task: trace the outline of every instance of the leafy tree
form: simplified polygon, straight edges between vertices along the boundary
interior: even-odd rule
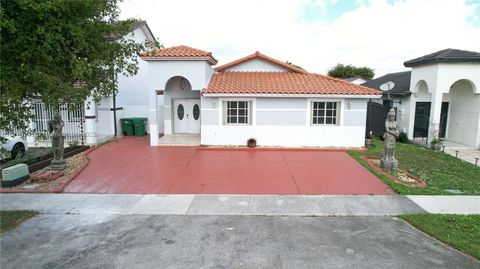
[[[126,36],[131,30],[132,20],[118,21],[119,9],[117,5],[118,0],[17,0],[13,1],[0,1],[0,129],[12,134],[14,129],[26,131],[32,114],[31,107],[34,99],[40,97],[44,103],[58,109],[59,105],[65,102],[75,103],[82,102],[91,95],[96,102],[117,90],[115,74],[134,75],[137,71],[138,56],[141,51],[147,49],[145,45],[137,43]]]
[[[356,67],[352,65],[348,65],[338,64],[337,65],[328,70],[328,75],[332,77],[344,79],[348,78],[357,77],[357,76],[362,78],[366,80],[371,80],[374,76],[375,74],[373,69],[368,67]]]

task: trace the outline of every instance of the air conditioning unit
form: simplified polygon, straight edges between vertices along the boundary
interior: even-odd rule
[[[1,187],[12,187],[20,184],[25,180],[29,178],[29,170],[27,165],[25,164],[18,164],[2,169],[2,174]]]

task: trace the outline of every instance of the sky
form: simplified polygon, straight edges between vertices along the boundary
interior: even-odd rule
[[[185,45],[211,52],[221,65],[253,53],[257,51],[282,61],[289,61],[304,68],[308,71],[325,74],[330,68],[338,63],[372,67],[377,77],[387,73],[408,70],[402,65],[405,61],[446,48],[480,51],[480,0],[313,0],[169,0],[125,0],[120,5],[120,19],[133,18],[146,20],[155,37],[166,47],[181,45]]]

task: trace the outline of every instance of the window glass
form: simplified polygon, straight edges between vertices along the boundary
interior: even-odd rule
[[[336,102],[326,102],[314,101],[312,105],[312,124],[317,125],[336,125],[338,121],[337,122],[337,118],[338,112],[337,114],[338,103]]]
[[[179,119],[179,120],[183,120],[184,116],[184,106],[181,104],[179,104],[177,108],[177,115]]]
[[[249,124],[249,109],[250,109],[248,101],[227,101],[226,104],[226,109],[225,114],[226,120],[226,124]]]
[[[200,110],[198,104],[195,104],[193,108],[193,115],[195,120],[198,120],[200,116]]]

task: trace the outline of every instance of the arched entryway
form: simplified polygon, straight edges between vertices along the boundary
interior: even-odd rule
[[[448,101],[449,105],[447,119],[445,139],[455,142],[471,146],[478,146],[478,132],[480,121],[480,94],[476,94],[476,89],[474,84],[469,80],[465,79],[461,79],[456,81],[451,85],[448,93],[444,95],[444,101]]]
[[[165,86],[164,101],[164,118],[165,134],[200,134],[200,91],[193,91],[190,82],[185,77],[179,76],[174,76],[168,80]]]
[[[413,96],[412,100],[414,100],[414,119],[413,134],[413,138],[424,138],[428,137],[428,135],[430,124],[431,98],[428,85],[425,80],[419,80],[414,89]]]

